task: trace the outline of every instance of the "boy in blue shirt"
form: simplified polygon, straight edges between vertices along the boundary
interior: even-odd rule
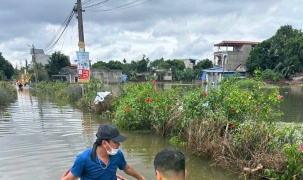
[[[121,135],[116,127],[110,124],[104,124],[98,127],[98,132],[96,133],[97,139],[92,148],[86,150],[77,156],[71,169],[67,170],[62,176],[61,180],[74,180],[79,177],[82,180],[117,180],[117,176],[116,173],[118,168],[123,171],[127,174],[134,177],[139,180],[145,180],[145,178],[136,171],[133,167],[126,163],[124,156],[121,150],[119,149],[120,143],[126,140],[125,136]]]

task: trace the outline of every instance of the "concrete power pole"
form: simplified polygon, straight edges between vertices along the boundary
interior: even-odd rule
[[[78,23],[79,39],[78,46],[79,47],[79,51],[85,51],[84,33],[83,28],[83,23],[82,12],[83,12],[82,8],[82,4],[81,0],[77,0],[77,4],[76,9],[77,13]]]
[[[76,11],[77,11],[78,26],[79,40],[78,45],[80,53],[81,52],[85,52],[85,47],[84,36],[83,25],[83,21],[82,12],[83,12],[82,8],[82,4],[81,0],[77,0],[77,4],[75,8],[73,9]],[[82,94],[83,97],[84,95],[84,89],[83,84],[81,84]]]
[[[36,86],[37,88],[38,78],[37,63],[36,63],[35,48],[33,44],[32,47],[32,58],[34,70],[34,73]]]

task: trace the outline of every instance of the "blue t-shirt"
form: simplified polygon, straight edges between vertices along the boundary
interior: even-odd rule
[[[126,167],[126,162],[123,154],[120,149],[117,154],[113,156],[109,156],[108,166],[100,160],[99,159],[97,155],[96,158],[96,162],[92,161],[90,155],[92,151],[92,148],[86,150],[77,156],[75,161],[74,164],[71,169],[71,173],[76,176],[81,178],[81,180],[117,180],[116,173],[118,167],[121,171],[122,170]]]

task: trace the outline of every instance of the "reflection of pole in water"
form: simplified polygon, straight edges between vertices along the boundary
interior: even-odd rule
[[[84,138],[86,142],[86,144],[88,147],[92,146],[92,145],[94,142],[94,138],[90,138],[93,137],[96,131],[96,130],[93,128],[97,126],[97,123],[93,121],[91,115],[89,114],[83,114],[82,124],[83,126],[83,131],[82,133]]]
[[[31,102],[31,106],[33,106],[32,95],[33,94],[29,93],[30,101]]]
[[[43,111],[41,101],[39,97],[37,96],[38,107],[39,111],[39,117],[41,118],[39,118],[41,121],[41,126],[44,132],[44,124]]]

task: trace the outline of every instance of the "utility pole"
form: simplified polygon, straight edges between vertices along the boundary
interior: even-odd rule
[[[32,60],[34,69],[34,73],[36,86],[37,88],[38,81],[38,77],[37,66],[35,53],[35,49],[34,45],[30,46],[31,45],[27,45],[31,47],[32,53],[31,51],[32,56]]]
[[[26,75],[28,72],[28,64],[27,59],[25,59],[25,63]]]
[[[85,52],[85,47],[84,36],[83,25],[83,21],[82,12],[83,12],[82,8],[82,4],[81,0],[77,0],[77,3],[75,9],[74,7],[74,11],[78,12],[77,13],[78,25],[79,41],[78,43],[79,51],[80,52]],[[84,90],[83,83],[81,83],[82,95],[83,97],[84,95]],[[78,70],[78,76],[79,74],[79,68]],[[81,69],[81,73],[82,75],[82,71]],[[79,59],[76,60],[79,61]]]
[[[79,51],[85,51],[84,34],[83,27],[83,23],[82,12],[83,12],[82,8],[82,4],[81,0],[77,0],[77,4],[75,9],[74,7],[74,11],[78,12],[77,13],[78,25],[79,37],[78,48],[79,46]]]

